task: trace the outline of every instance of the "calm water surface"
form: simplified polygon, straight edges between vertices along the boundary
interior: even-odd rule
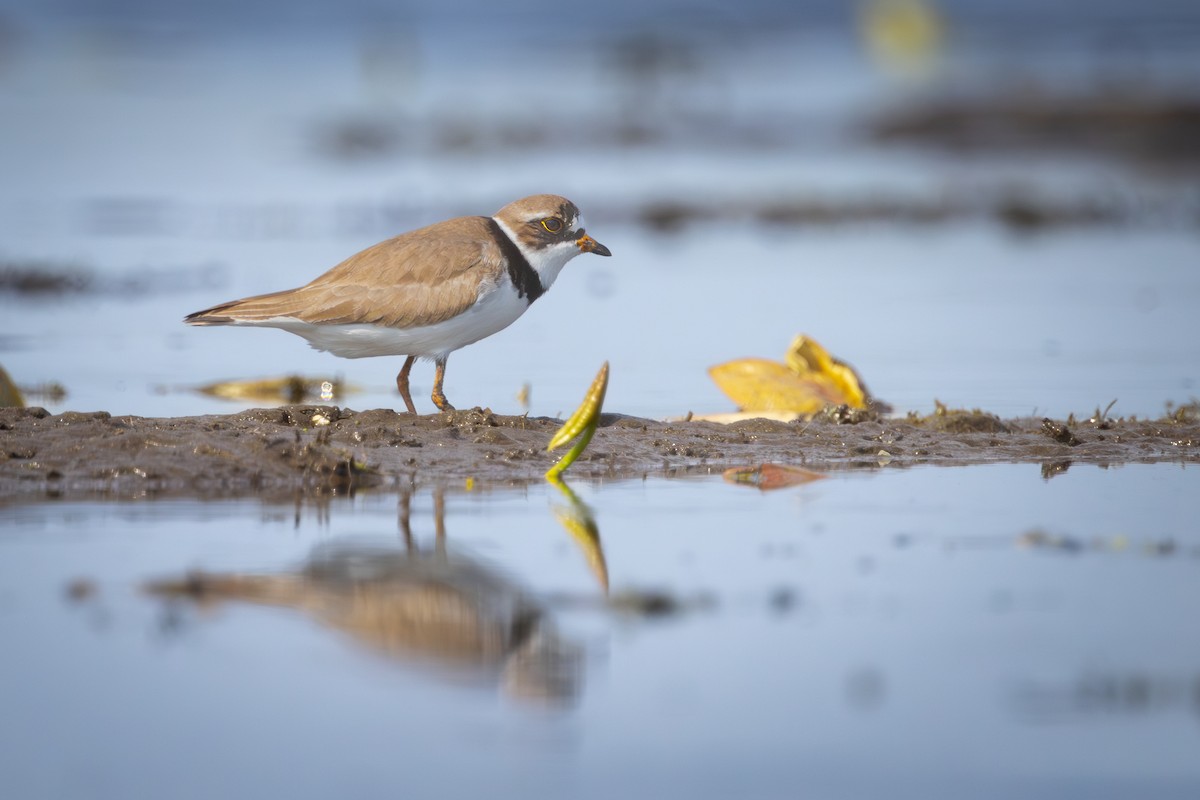
[[[1200,392],[1200,258],[1194,174],[1086,152],[1005,152],[976,156],[879,145],[863,132],[873,115],[934,99],[1027,89],[1054,97],[1132,86],[1134,95],[1192,96],[1200,73],[1197,15],[1189,4],[967,2],[945,5],[950,34],[925,82],[886,73],[867,53],[846,3],[758,3],[690,10],[617,2],[588,17],[548,14],[543,4],[445,4],[385,14],[372,4],[149,5],[0,3],[0,265],[79,271],[93,281],[86,293],[0,296],[0,363],[21,384],[64,383],[69,396],[46,407],[154,416],[233,412],[245,407],[195,393],[202,383],[297,373],[340,376],[360,390],[339,403],[356,409],[395,407],[398,359],[338,360],[280,332],[185,328],[183,315],[227,299],[300,285],[364,246],[448,215],[488,213],[522,194],[555,190],[575,199],[614,258],[574,260],[546,298],[507,331],[454,355],[445,388],[454,403],[518,414],[523,383],[535,415],[570,411],[603,360],[613,365],[607,410],[653,417],[732,409],[705,374],[709,365],[746,356],[777,358],[801,331],[857,367],[874,393],[904,413],[941,402],[1009,415],[1087,413],[1116,399],[1112,414],[1153,415]],[[446,494],[442,540],[434,494],[412,497],[408,543],[399,498],[385,493],[294,504],[258,500],[59,502],[0,507],[0,797],[460,797],[1200,797],[1200,641],[1194,636],[1200,564],[1195,468],[1162,463],[1110,469],[1076,466],[1047,482],[1036,465],[854,472],[768,495],[709,477],[576,486],[600,533],[589,541],[579,509],[553,488]],[[1129,226],[1056,226],[1025,236],[984,216],[937,223],[759,224],[748,209],[769,199],[833,204],[995,197],[1006,193],[1145,210]],[[191,571],[268,574],[274,602],[163,600],[141,587]],[[451,627],[483,609],[517,633],[472,665],[431,653]],[[387,639],[375,621],[430,570],[459,588],[448,600],[404,605],[408,627]],[[711,202],[723,215],[664,232],[638,216],[656,203]],[[614,598],[675,597],[675,613],[639,614],[606,606],[602,573]],[[414,394],[428,395],[431,367],[414,371]],[[304,564],[324,578],[293,594]],[[389,593],[362,580],[387,575]]]
[[[43,297],[0,295],[0,361],[21,385],[61,382],[66,400],[33,399],[54,410],[103,410],[152,416],[230,412],[243,407],[194,393],[204,383],[296,373],[341,377],[362,389],[342,403],[357,408],[395,407],[398,358],[342,361],[282,332],[186,328],[182,316],[224,300],[301,285],[358,250],[402,231],[456,214],[486,214],[527,193],[555,191],[574,198],[614,257],[573,260],[550,294],[512,327],[453,356],[445,389],[455,404],[519,413],[518,391],[529,384],[531,413],[553,415],[573,408],[602,360],[613,364],[609,409],[651,417],[734,410],[706,376],[707,367],[736,357],[780,358],[795,333],[806,333],[858,368],[874,393],[900,410],[932,411],[934,400],[1012,415],[1088,413],[1116,399],[1113,414],[1153,415],[1200,392],[1200,240],[1195,231],[1196,194],[1189,173],[1081,152],[1003,152],[975,156],[879,144],[863,131],[874,115],[948,96],[1024,90],[1087,95],[1115,85],[1152,86],[1172,97],[1200,77],[1194,9],[1177,3],[1140,15],[1114,4],[1058,4],[1047,21],[1043,4],[974,2],[946,10],[952,34],[927,80],[901,80],[869,57],[846,4],[758,2],[736,14],[705,6],[684,14],[620,2],[569,23],[523,2],[507,13],[473,2],[380,16],[377,9],[280,4],[267,26],[249,9],[111,9],[93,14],[34,7],[4,11],[10,46],[0,69],[0,160],[0,264],[82,270],[96,280],[91,292]],[[752,225],[755,205],[770,201],[859,206],[889,199],[920,205],[947,195],[971,201],[1007,193],[1152,210],[1131,226],[1054,226],[1031,236],[970,216],[940,224]],[[641,218],[651,205],[698,202],[729,212],[664,233]],[[510,75],[562,75],[535,101]],[[425,364],[413,374],[414,394],[427,398],[433,369]],[[383,130],[377,148],[336,144],[374,131]],[[647,132],[645,140],[618,135],[628,127]]]
[[[1033,465],[830,474],[829,479],[768,495],[708,478],[633,481],[575,488],[594,513],[614,597],[653,589],[679,598],[680,612],[649,617],[606,609],[585,552],[552,513],[566,501],[549,487],[445,497],[446,552],[521,590],[546,610],[545,624],[576,654],[575,668],[552,702],[512,689],[517,656],[468,670],[403,651],[391,655],[302,611],[234,601],[197,606],[143,595],[142,583],[192,570],[284,573],[326,547],[399,547],[397,500],[384,494],[295,506],[249,500],[39,504],[7,508],[0,538],[0,683],[6,687],[0,727],[0,788],[10,797],[282,795],[603,796],[789,796],[1192,797],[1200,788],[1200,655],[1192,611],[1200,600],[1200,541],[1191,507],[1197,481],[1194,468],[1164,464],[1107,469],[1077,466],[1047,482]],[[421,493],[411,500],[411,533],[425,555],[436,549],[433,496]],[[70,601],[67,585],[82,576],[95,583],[94,595]]]

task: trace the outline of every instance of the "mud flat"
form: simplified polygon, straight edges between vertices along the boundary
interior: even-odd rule
[[[355,411],[331,406],[295,405],[230,414],[172,418],[113,416],[106,412],[50,414],[41,408],[0,409],[0,502],[61,498],[315,493],[328,494],[427,486],[488,488],[537,482],[558,456],[544,449],[559,420],[495,414],[483,409],[417,416],[387,410]],[[591,446],[569,470],[575,480],[619,480],[645,476],[716,472],[732,467],[772,463],[802,465],[816,470],[902,468],[919,464],[962,465],[1002,462],[1040,463],[1048,476],[1076,463],[1111,465],[1140,462],[1200,463],[1200,420],[1189,407],[1161,419],[1050,420],[1031,418],[1002,420],[984,412],[952,412],[924,417],[855,419],[853,415],[832,414],[812,421],[791,423],[754,419],[726,425],[708,422],[668,422],[606,414]]]

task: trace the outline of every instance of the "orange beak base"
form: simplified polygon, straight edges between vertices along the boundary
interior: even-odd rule
[[[577,245],[583,253],[592,253],[603,256],[611,256],[611,251],[605,246],[586,234],[582,234],[576,241]]]

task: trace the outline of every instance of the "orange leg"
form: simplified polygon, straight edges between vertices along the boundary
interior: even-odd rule
[[[409,385],[409,375],[416,358],[415,356],[408,356],[401,370],[397,376],[396,381],[398,389],[406,406],[408,413],[417,414],[410,392]]]
[[[443,389],[443,385],[446,363],[446,358],[442,357],[435,361],[436,368],[435,373],[435,379],[432,394],[432,401],[439,410],[444,411],[453,411],[454,407],[449,403],[445,396]]]

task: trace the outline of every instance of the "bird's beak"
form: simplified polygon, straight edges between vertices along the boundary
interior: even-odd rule
[[[603,256],[611,256],[611,251],[605,246],[581,231],[580,236],[575,240],[582,253],[593,253]]]

